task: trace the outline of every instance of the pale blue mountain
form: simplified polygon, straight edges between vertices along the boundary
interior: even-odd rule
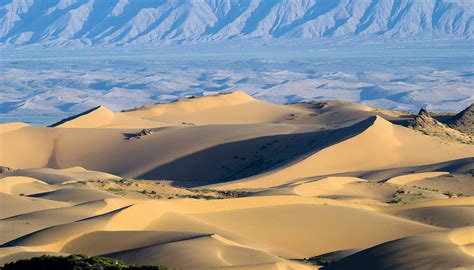
[[[472,0],[0,0],[0,44],[14,47],[36,44],[54,47],[112,46],[192,43],[210,41],[260,39],[261,40],[356,39],[364,41],[402,39],[414,40],[425,39],[472,39],[474,35],[474,4]]]

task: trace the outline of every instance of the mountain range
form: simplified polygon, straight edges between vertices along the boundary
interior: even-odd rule
[[[422,39],[472,39],[474,35],[474,6],[471,0],[155,0],[13,0],[1,0],[0,5],[0,45],[4,47],[15,47],[37,45],[52,47],[69,47],[147,45],[175,44],[232,40],[281,40],[358,39],[366,41],[383,41],[397,39],[417,40]]]

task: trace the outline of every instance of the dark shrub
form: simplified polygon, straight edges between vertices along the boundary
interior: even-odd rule
[[[54,256],[45,255],[28,259],[24,259],[5,264],[1,269],[4,270],[33,270],[31,269],[40,270],[120,270],[124,269],[131,270],[166,270],[167,268],[160,266],[137,266],[126,264],[121,261],[108,258],[95,256],[91,257],[84,255]]]

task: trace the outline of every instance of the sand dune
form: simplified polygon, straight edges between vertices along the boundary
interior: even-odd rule
[[[110,193],[105,192],[91,189],[90,190],[86,189],[70,188],[64,188],[53,191],[35,194],[32,197],[64,202],[78,203],[82,203],[90,201],[90,198],[94,198],[98,200],[108,198],[113,198],[118,197]]]
[[[62,184],[71,181],[77,181],[95,179],[120,179],[120,177],[111,174],[95,171],[87,170],[81,167],[69,167],[71,168],[59,169],[44,168],[32,169],[20,169],[0,174],[0,177],[5,176],[20,176],[38,179],[46,183],[51,184]]]
[[[53,127],[36,127],[18,123],[0,125],[0,227],[0,264],[41,254],[72,254],[103,255],[136,264],[157,264],[183,269],[315,269],[326,264],[323,269],[399,269],[468,267],[473,264],[473,206],[474,146],[423,134],[396,124],[407,122],[411,114],[382,110],[364,105],[335,101],[282,105],[266,103],[237,92],[228,94],[187,99],[168,104],[157,104],[123,112],[113,112],[101,106],[59,122]]]
[[[19,194],[27,195],[55,190],[44,182],[31,177],[13,176],[10,177],[5,177],[0,180],[0,192],[12,195],[21,195]]]
[[[6,218],[0,220],[0,225],[5,233],[1,236],[0,243],[5,243],[13,240],[21,236],[43,229],[54,226],[73,222],[112,211],[129,205],[129,202],[120,200],[112,202],[110,198],[105,200],[97,200],[72,206],[66,205],[66,206],[35,211]]]
[[[412,182],[409,185],[422,187],[423,188],[434,190],[440,190],[452,196],[461,196],[465,195],[472,196],[474,195],[474,187],[472,184],[472,175],[468,174],[450,174],[448,175],[444,174],[437,177],[433,177]]]
[[[57,202],[44,199],[10,195],[4,193],[0,193],[1,206],[0,209],[0,218],[4,218],[12,216],[46,209],[55,208],[68,205],[67,203],[61,202]]]
[[[180,124],[184,123],[189,125],[220,124],[243,124],[279,122],[295,114],[302,113],[308,114],[310,112],[300,108],[287,106],[277,105],[257,100],[242,92],[234,92],[232,93],[186,99],[180,100],[174,103],[153,105],[125,112],[123,114],[139,118],[169,123]]]
[[[354,183],[361,182],[365,182],[366,180],[358,178],[352,177],[329,177],[317,181],[299,184],[293,188],[294,192],[297,194],[305,196],[315,196],[328,194],[332,194],[345,188],[345,186]]]
[[[394,215],[408,219],[413,220],[427,224],[445,228],[454,228],[466,226],[474,226],[474,208],[470,205],[460,205],[458,206],[431,206],[419,208],[403,210],[391,213]]]
[[[5,133],[19,129],[24,127],[31,126],[25,123],[19,122],[12,122],[10,123],[0,124],[0,133]]]
[[[133,250],[133,252],[120,251],[118,258],[135,258],[127,261],[138,262],[143,261],[140,256],[147,257],[148,252],[162,251],[161,256],[181,250],[178,254],[187,257],[185,250],[192,252],[199,248],[200,244],[180,240],[171,245],[167,243],[173,238],[181,239],[185,232],[202,235],[207,230],[201,226],[193,227],[200,232],[193,232],[192,227],[175,226],[173,220],[160,218],[172,209],[182,214],[193,214],[193,217],[213,225],[207,229],[226,228],[217,236],[203,239],[208,249],[207,260],[200,255],[193,261],[194,265],[221,266],[243,263],[242,258],[256,257],[252,261],[257,264],[277,261],[275,255],[268,254],[270,250],[274,254],[290,258],[300,258],[341,249],[367,247],[374,244],[421,232],[437,231],[437,228],[395,218],[375,212],[348,207],[317,204],[310,204],[311,200],[298,197],[291,199],[258,197],[254,198],[235,199],[231,204],[215,201],[197,203],[192,200],[180,200],[175,203],[144,202],[131,207],[116,210],[100,215],[72,223],[53,226],[10,242],[4,246],[22,246],[28,251],[44,250],[49,252],[104,253],[117,252],[117,249]],[[150,234],[127,236],[126,231],[145,231],[154,228],[175,230],[182,229],[183,233],[174,233],[170,236],[162,234],[169,239],[151,238]],[[118,236],[112,231],[121,231],[126,242],[117,246],[108,244],[102,236],[109,237]],[[232,239],[251,239],[259,243],[256,247],[244,247],[230,239],[223,242],[226,233]],[[354,235],[346,226],[358,230],[376,232],[377,237],[368,239],[362,235]],[[318,234],[328,226],[334,227],[332,233]],[[213,249],[226,259],[211,255]],[[286,231],[290,223],[294,230]],[[90,237],[80,236],[88,233],[92,233]],[[156,261],[169,262],[158,257]],[[108,235],[99,231],[111,231]],[[167,263],[167,265],[176,266],[176,264]],[[185,264],[179,267],[191,267]],[[326,216],[323,221],[319,216]],[[95,247],[90,251],[90,244]],[[136,251],[143,246],[147,248]],[[266,203],[271,206],[262,207]],[[277,227],[269,225],[277,223]],[[278,234],[281,237],[271,237]],[[272,218],[268,219],[268,212]],[[38,219],[31,217],[32,221]],[[103,243],[98,245],[93,243]],[[180,243],[176,248],[176,243]]]
[[[474,157],[469,157],[467,158],[457,159],[448,161],[424,165],[418,166],[409,166],[394,168],[377,170],[373,170],[362,172],[357,172],[350,174],[372,181],[386,181],[393,177],[417,173],[432,172],[448,172],[452,174],[469,174],[469,172],[474,166]]]
[[[387,183],[402,185],[410,184],[410,183],[428,178],[449,174],[448,172],[425,172],[423,173],[419,173],[408,175],[404,175],[395,177],[388,180]]]
[[[474,148],[470,146],[445,142],[439,139],[419,134],[406,128],[394,125],[380,117],[376,116],[354,125],[352,129],[363,128],[362,132],[339,143],[330,146],[302,160],[266,173],[262,175],[227,183],[215,185],[214,187],[226,189],[245,188],[260,188],[276,186],[287,183],[296,179],[303,179],[326,174],[400,167],[412,165],[421,165],[472,156]]]
[[[103,106],[99,106],[83,113],[70,118],[65,119],[59,122],[52,125],[52,127],[63,128],[152,128],[164,126],[168,125],[168,124],[129,116],[125,114],[117,113],[112,112],[111,110]]]
[[[75,116],[71,118],[63,120],[58,123],[51,125],[55,127],[74,128],[94,128],[103,126],[108,124],[112,122],[114,118],[114,113],[107,108],[103,106],[99,106],[92,109],[81,114]]]
[[[8,156],[0,156],[2,164],[15,168],[32,168],[48,166],[58,168],[66,168],[74,166],[79,166],[92,170],[104,171],[125,177],[139,177],[150,172],[154,179],[171,174],[180,173],[174,168],[160,170],[156,173],[152,173],[161,166],[168,164],[181,157],[186,157],[192,154],[237,140],[243,144],[229,145],[233,149],[237,149],[242,152],[230,156],[227,148],[220,148],[218,152],[226,157],[224,165],[237,166],[234,170],[242,169],[241,165],[249,163],[250,159],[259,160],[261,156],[253,156],[260,148],[276,139],[271,137],[281,133],[285,134],[308,130],[300,127],[273,125],[262,126],[224,126],[174,127],[157,130],[152,134],[138,140],[126,140],[124,136],[132,130],[102,129],[56,129],[34,128],[30,130],[6,133],[1,139],[3,149]],[[202,171],[209,178],[216,177],[216,173],[209,175],[215,171],[219,174],[224,174],[228,177],[227,169],[217,167],[209,171],[206,166]],[[290,154],[296,155],[307,150],[297,147],[288,154],[282,152],[283,158]],[[213,168],[215,163],[200,156],[198,160]],[[36,159],[24,157],[31,150],[38,151]],[[12,145],[28,142],[30,148],[14,147]],[[238,159],[242,163],[236,164],[235,155],[240,155]],[[246,150],[241,146],[247,146],[252,145],[250,150]],[[286,136],[285,140],[291,141],[292,136]],[[110,156],[109,151],[114,151],[116,155]],[[239,158],[246,156],[248,160],[244,161]],[[253,140],[265,136],[269,136],[265,139]],[[35,133],[39,136],[32,137]]]
[[[283,205],[271,207],[261,207],[250,210],[238,210],[197,215],[197,217],[207,220],[256,240],[267,245],[278,255],[294,258],[303,258],[338,250],[368,246],[398,238],[408,235],[423,232],[436,231],[436,228],[406,221],[372,212],[356,209],[325,205],[316,206],[306,205]],[[354,235],[352,230],[363,232],[372,232],[373,236],[369,239],[363,236],[365,234]],[[331,227],[330,233],[323,228]],[[278,234],[281,237],[273,237]],[[324,219],[319,218],[324,215]]]
[[[135,140],[127,140],[127,135],[137,131],[136,127],[106,129],[96,128],[93,123],[87,128],[49,128],[27,127],[0,135],[0,144],[6,155],[0,156],[0,163],[13,168],[66,168],[75,166],[110,173],[124,177],[177,180],[182,185],[211,184],[217,179],[229,180],[247,178],[246,182],[254,177],[265,187],[296,179],[332,173],[421,165],[468,157],[472,156],[473,146],[445,142],[440,139],[419,134],[409,129],[394,125],[379,117],[363,118],[378,113],[370,108],[344,104],[332,105],[311,116],[308,106],[282,106],[263,103],[237,92],[236,102],[231,94],[185,100],[170,104],[155,105],[184,108],[169,111],[188,111],[205,122],[210,118],[194,111],[209,108],[225,111],[212,113],[227,120],[226,111],[230,103],[240,104],[255,103],[256,108],[252,115],[276,114],[265,106],[275,106],[284,108],[286,117],[289,110],[306,110],[305,116],[297,116],[280,124],[247,122],[234,125],[225,124],[195,126],[183,125],[153,129],[154,133]],[[93,120],[102,117],[103,112],[96,116],[94,111],[62,123],[69,124],[89,115]],[[324,120],[343,118],[339,114],[351,118],[341,122],[321,126]],[[189,170],[179,170],[181,166],[194,166]],[[271,177],[281,179],[279,183],[272,183]],[[421,151],[414,150],[420,145],[426,148]],[[31,151],[37,153],[34,159],[29,155]],[[368,165],[362,161],[374,158]],[[341,155],[347,151],[351,155]],[[112,150],[116,155],[110,156]],[[346,158],[339,162],[341,156]],[[99,112],[105,110],[98,107]]]
[[[474,227],[467,227],[450,231],[410,237],[383,244],[360,252],[343,259],[340,261],[323,268],[324,269],[347,269],[351,268],[376,269],[416,269],[420,268],[431,269],[467,269],[474,265],[474,260],[471,247],[474,242]]]
[[[112,254],[110,254],[111,257],[133,262],[138,263],[144,260],[149,260],[151,264],[163,263],[170,267],[190,269],[205,269],[238,265],[253,265],[274,263],[279,262],[286,263],[286,261],[276,256],[251,248],[233,242],[219,235],[205,235],[158,245],[155,245],[129,251]],[[201,266],[206,265],[206,267]]]

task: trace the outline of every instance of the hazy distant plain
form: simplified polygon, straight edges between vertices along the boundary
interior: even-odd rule
[[[149,48],[128,48],[73,50],[2,50],[0,62],[0,122],[21,121],[39,125],[46,125],[66,116],[77,113],[98,105],[104,105],[114,110],[128,109],[146,104],[170,101],[191,95],[206,95],[219,92],[244,91],[260,99],[280,103],[287,103],[311,100],[340,99],[361,102],[384,108],[415,111],[422,107],[435,111],[459,111],[474,101],[473,54],[472,46],[468,41],[454,44],[423,44],[343,46],[333,46],[329,44],[287,44],[283,46],[247,46],[243,44],[220,44],[174,47],[157,49]]]

